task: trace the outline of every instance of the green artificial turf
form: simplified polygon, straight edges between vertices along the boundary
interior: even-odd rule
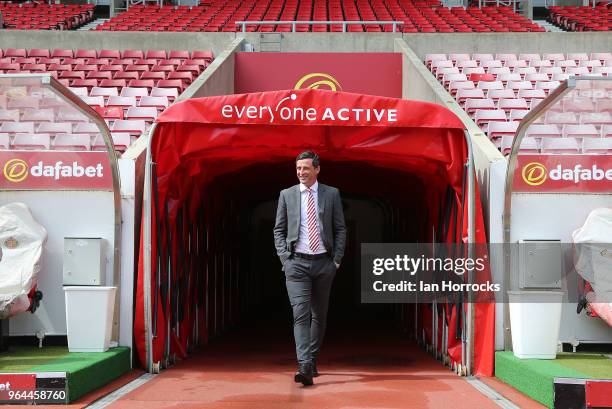
[[[47,347],[41,348],[17,346],[9,348],[9,350],[0,354],[0,372],[29,372],[34,367],[43,365],[68,355],[68,351],[67,347]]]
[[[574,354],[570,353],[557,354],[557,363],[563,366],[586,374],[588,378],[605,379],[612,379],[612,359],[607,358],[597,353],[578,353]]]
[[[569,377],[567,378],[607,379],[612,378],[612,360],[600,354],[586,353],[571,354],[567,353],[559,353],[556,360],[522,359],[516,358],[511,351],[501,351],[495,353],[495,376],[501,380],[548,407],[553,408],[554,390],[554,378]]]
[[[117,347],[102,353],[69,353],[67,347],[45,347],[41,349],[30,347],[12,347],[9,351],[0,355],[0,372],[25,373],[56,372],[66,372],[68,387],[69,401],[74,401],[85,394],[98,388],[112,381],[130,370],[130,349],[126,347]]]

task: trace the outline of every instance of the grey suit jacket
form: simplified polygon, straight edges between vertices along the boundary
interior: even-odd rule
[[[322,237],[325,249],[332,257],[335,263],[340,264],[344,255],[346,242],[346,229],[342,205],[339,190],[333,187],[318,183],[318,213],[319,223],[322,228]],[[301,214],[300,208],[301,202],[301,194],[299,184],[280,191],[274,231],[275,246],[282,265],[291,256],[298,238]]]

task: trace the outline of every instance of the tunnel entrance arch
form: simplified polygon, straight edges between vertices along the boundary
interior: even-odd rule
[[[138,270],[134,334],[139,359],[151,373],[173,353],[186,357],[190,348],[206,341],[208,335],[236,319],[245,298],[240,288],[248,290],[249,276],[241,273],[247,270],[242,243],[235,237],[243,237],[250,216],[241,212],[268,200],[294,181],[286,167],[301,150],[315,149],[326,165],[325,181],[352,195],[367,195],[384,210],[380,214],[386,221],[386,239],[420,242],[486,242],[482,213],[471,161],[471,146],[460,120],[444,107],[429,103],[321,90],[292,90],[191,99],[172,106],[159,117],[150,137],[146,160],[142,232]],[[467,368],[469,373],[492,374],[494,313],[492,304],[473,304],[462,310],[467,313],[460,317],[459,307],[448,306],[448,322],[460,321],[465,328],[464,342],[453,337],[440,351]],[[442,320],[434,323],[430,306],[419,306],[416,310],[419,334],[441,349],[439,326]],[[263,227],[259,240],[267,240]]]

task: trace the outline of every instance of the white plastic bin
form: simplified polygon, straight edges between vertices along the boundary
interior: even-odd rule
[[[555,359],[556,357],[561,319],[563,292],[559,291],[508,291],[513,352],[516,357],[523,359],[531,358],[540,359]]]
[[[90,286],[64,286],[65,296],[68,346],[69,352],[106,352],[109,348],[114,310],[116,287]]]

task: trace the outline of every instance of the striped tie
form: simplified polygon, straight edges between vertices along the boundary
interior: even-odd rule
[[[309,244],[310,248],[313,253],[317,253],[319,250],[319,237],[317,229],[316,212],[314,197],[312,190],[313,189],[307,188],[308,193],[307,212],[307,220],[308,230]]]

